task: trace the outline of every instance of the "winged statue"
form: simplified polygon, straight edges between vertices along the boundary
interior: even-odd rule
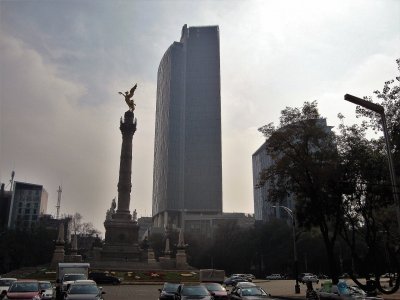
[[[126,102],[128,106],[131,111],[134,111],[136,104],[135,104],[133,99],[130,98],[132,98],[137,87],[137,84],[136,84],[131,88],[130,92],[126,91],[125,93],[121,92],[118,92],[118,94],[122,94],[120,95],[124,96]]]

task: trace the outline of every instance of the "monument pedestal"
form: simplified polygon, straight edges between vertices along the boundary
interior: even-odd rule
[[[56,268],[60,262],[64,262],[65,255],[64,246],[65,245],[56,245],[56,248],[53,254],[52,260],[51,262],[51,266],[52,268]]]
[[[189,269],[189,264],[188,266],[186,252],[184,249],[178,249],[176,255],[176,268],[179,269],[183,270],[185,269]]]
[[[138,233],[139,227],[136,222],[128,218],[124,218],[118,219],[116,213],[113,218],[104,222],[105,230],[106,228],[105,237],[105,242],[101,254],[101,260],[106,261],[141,261],[141,252],[138,243]]]

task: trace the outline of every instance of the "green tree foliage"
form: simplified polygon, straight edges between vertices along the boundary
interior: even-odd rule
[[[398,67],[399,75],[394,79],[385,82],[382,91],[378,90],[374,91],[375,97],[367,96],[363,98],[367,100],[383,106],[385,111],[392,150],[397,169],[399,175],[400,157],[400,85],[400,59],[397,59],[396,62]],[[359,106],[356,106],[356,112],[359,117],[366,117],[367,119],[363,124],[368,127],[371,128],[377,132],[382,132],[382,125],[380,116],[372,111]]]
[[[260,185],[268,185],[268,201],[275,203],[279,202],[289,194],[294,196],[296,205],[295,209],[299,225],[309,228],[317,226],[320,230],[329,260],[330,270],[333,280],[337,281],[338,276],[337,265],[337,260],[334,253],[335,242],[342,225],[343,208],[341,198],[341,184],[338,180],[341,176],[341,169],[335,143],[335,135],[321,121],[316,101],[312,102],[305,102],[301,109],[288,107],[281,112],[280,125],[277,129],[271,123],[259,129],[267,139],[266,146],[268,154],[274,163],[260,174],[261,178]]]
[[[359,125],[346,126],[342,123],[339,127],[338,146],[343,172],[343,179],[346,183],[347,188],[343,195],[345,216],[345,225],[342,232],[342,237],[351,250],[352,259],[358,272],[365,274],[373,272],[376,276],[388,272],[399,272],[399,261],[394,252],[399,243],[396,239],[398,226],[394,207],[391,183],[389,175],[386,146],[382,132],[381,116],[367,109],[357,106],[356,111],[358,116],[367,118]],[[397,175],[399,175],[400,157],[400,86],[393,80],[385,82],[382,92],[374,91],[375,97],[385,110],[393,159]],[[368,138],[368,129],[373,129],[376,133],[380,133],[378,137]],[[374,102],[372,97],[364,97],[367,101]],[[400,72],[400,60],[397,60],[398,67]],[[344,116],[338,116],[343,120]],[[397,76],[396,81],[400,80]]]

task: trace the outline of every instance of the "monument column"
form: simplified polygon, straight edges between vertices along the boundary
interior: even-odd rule
[[[123,261],[125,264],[134,261],[139,261],[141,258],[141,251],[138,242],[138,236],[139,226],[136,221],[132,216],[129,209],[130,205],[130,197],[132,185],[131,183],[132,161],[132,144],[133,136],[136,130],[136,120],[133,112],[135,105],[133,100],[131,99],[137,86],[136,84],[129,92],[121,93],[130,109],[124,113],[124,118],[120,120],[120,127],[122,139],[118,187],[118,201],[113,200],[111,207],[107,212],[104,224],[105,228],[105,240],[101,254],[101,261],[109,261],[109,265],[114,265],[116,261]]]
[[[120,128],[122,135],[122,141],[120,161],[119,177],[118,188],[118,204],[116,213],[111,217],[114,219],[131,219],[131,216],[129,208],[130,204],[130,196],[132,184],[131,183],[132,159],[132,144],[133,136],[136,130],[136,120],[132,111],[130,110],[125,112],[124,120],[120,119]]]

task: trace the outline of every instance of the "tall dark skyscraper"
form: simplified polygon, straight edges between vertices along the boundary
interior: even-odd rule
[[[221,145],[221,111],[220,78],[219,26],[190,27],[183,25],[180,42],[174,42],[166,51],[160,63],[158,71],[154,159],[153,190],[153,202],[152,213],[155,226],[163,226],[169,224],[180,226],[184,214],[213,214],[222,213],[222,178]]]

